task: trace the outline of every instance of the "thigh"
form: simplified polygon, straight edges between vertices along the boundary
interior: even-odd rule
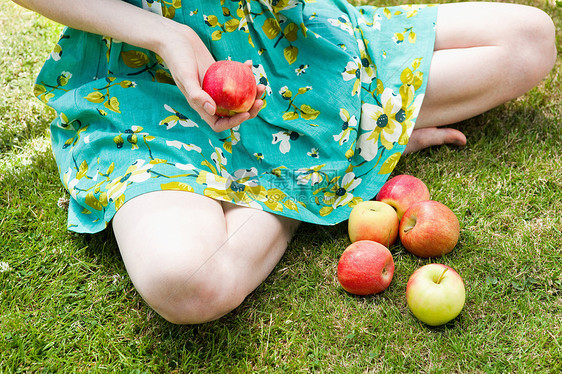
[[[124,262],[130,277],[137,290],[149,304],[165,317],[172,313],[165,309],[188,301],[189,295],[199,295],[202,287],[224,290],[221,296],[214,294],[215,304],[236,305],[251,292],[266,278],[282,256],[296,226],[296,221],[277,216],[263,211],[220,202],[194,193],[175,191],[159,191],[142,195],[129,201],[118,211],[113,220],[113,229]],[[220,298],[233,298],[234,302],[227,300],[221,302]]]
[[[500,3],[458,3],[439,5],[436,27],[435,51],[429,73],[426,93],[415,128],[446,125],[472,117],[499,105],[524,93],[538,83],[551,68],[555,58],[552,23],[549,17],[543,12],[537,9],[521,5]]]

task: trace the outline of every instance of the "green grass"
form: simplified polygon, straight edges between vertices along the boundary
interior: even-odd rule
[[[76,235],[65,230],[65,211],[57,206],[58,199],[65,196],[49,146],[48,124],[55,115],[31,96],[31,84],[61,27],[4,0],[0,0],[0,82],[2,89],[0,103],[0,373],[41,372],[177,372],[306,372],[553,373],[562,371],[562,221],[562,58],[546,80],[525,96],[459,125],[467,133],[469,144],[465,149],[434,148],[406,157],[394,172],[414,174],[426,182],[433,196],[453,209],[461,223],[461,239],[455,251],[438,260],[455,268],[466,281],[467,301],[460,317],[441,327],[431,329],[414,319],[405,302],[405,287],[410,273],[427,262],[408,254],[399,244],[392,247],[397,270],[390,288],[378,296],[354,297],[343,291],[336,280],[336,262],[348,243],[345,224],[332,227],[302,225],[286,254],[268,279],[234,312],[215,322],[197,326],[177,326],[167,323],[143,303],[127,276],[111,231],[95,235]],[[526,0],[548,11],[557,24],[558,42],[561,46],[562,9],[551,2]]]

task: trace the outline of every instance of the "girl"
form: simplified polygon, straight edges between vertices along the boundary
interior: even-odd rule
[[[237,307],[269,274],[283,254],[299,221],[331,225],[346,220],[354,203],[373,198],[403,154],[439,144],[465,145],[466,137],[456,129],[439,127],[472,117],[527,92],[551,70],[556,58],[554,23],[543,11],[531,7],[500,3],[469,3],[381,8],[352,6],[343,0],[281,0],[201,1],[111,0],[13,0],[67,26],[38,77],[34,91],[38,98],[58,111],[51,128],[54,151],[64,185],[71,195],[68,229],[91,233],[101,231],[111,222],[126,268],[137,290],[151,307],[172,323],[193,324],[216,319]],[[216,103],[201,89],[202,76],[212,62],[228,58],[247,62],[260,84],[254,105],[248,112],[222,119],[215,114]]]

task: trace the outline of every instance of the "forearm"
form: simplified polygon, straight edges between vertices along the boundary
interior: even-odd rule
[[[64,25],[81,30],[114,38],[132,45],[158,52],[162,47],[161,42],[165,40],[164,35],[174,34],[179,29],[192,31],[186,26],[181,25],[171,20],[142,9],[120,0],[12,0],[16,3]]]

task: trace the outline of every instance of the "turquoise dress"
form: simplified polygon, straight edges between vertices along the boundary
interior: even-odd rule
[[[107,37],[66,28],[37,78],[33,92],[39,99],[55,109],[58,114],[51,126],[52,146],[62,181],[70,195],[68,226],[71,231],[93,233],[103,230],[120,207],[135,196],[157,190],[182,190],[316,224],[329,225],[346,220],[354,204],[374,197],[398,162],[413,129],[424,95],[434,44],[437,6],[355,7],[343,0],[231,0],[213,1],[127,0],[132,4],[188,25],[197,32],[216,59],[252,60],[256,80],[265,85],[264,106],[257,117],[233,129],[215,133],[190,107],[173,80],[164,61],[154,53]]]

